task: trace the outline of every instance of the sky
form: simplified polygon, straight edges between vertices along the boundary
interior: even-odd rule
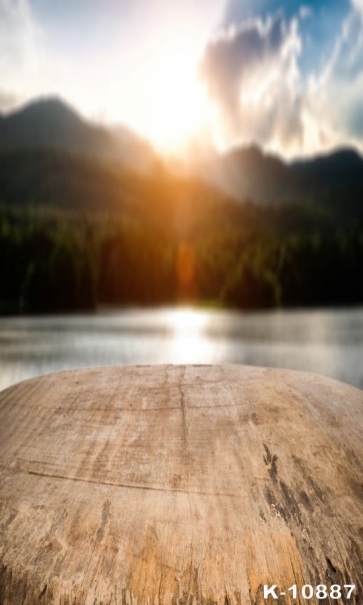
[[[57,95],[73,106],[84,116],[107,125],[124,124],[153,143],[159,151],[176,154],[216,147],[221,152],[238,145],[258,144],[267,151],[278,153],[287,158],[317,154],[341,146],[352,145],[363,152],[363,0],[149,0],[0,0],[0,112],[9,112],[35,98]]]

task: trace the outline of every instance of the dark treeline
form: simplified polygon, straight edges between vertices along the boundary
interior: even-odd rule
[[[11,208],[3,206],[0,211],[0,313],[44,313],[95,309],[100,305],[149,305],[183,303],[209,304],[247,309],[283,307],[363,304],[363,231],[349,220],[342,229],[343,220],[324,212],[297,206],[260,210],[249,206],[221,206],[217,201],[196,207],[193,195],[179,197],[173,206],[164,204],[162,191],[152,210],[132,214],[97,213],[44,208]]]
[[[77,153],[46,149],[2,150],[0,156],[0,313],[41,313],[97,309],[101,305],[149,305],[183,303],[209,304],[247,309],[283,307],[363,304],[363,205],[354,197],[329,204],[326,200],[263,207],[230,199],[199,181],[174,176],[158,163],[150,175],[138,175],[119,165],[85,157]]]

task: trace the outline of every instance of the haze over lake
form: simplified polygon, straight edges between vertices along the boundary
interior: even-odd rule
[[[319,373],[363,389],[363,309],[342,310],[280,311],[257,313],[166,308],[153,309],[131,309],[86,315],[0,318],[0,389],[4,388],[29,377],[75,367],[126,364],[194,363],[199,364],[244,364],[285,368]]]

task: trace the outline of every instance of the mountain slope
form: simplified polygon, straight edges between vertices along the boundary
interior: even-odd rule
[[[208,162],[198,166],[198,172],[206,179],[236,198],[244,200],[248,199],[262,205],[281,203],[314,201],[336,205],[344,203],[363,205],[363,159],[354,151],[350,149],[342,149],[328,155],[308,160],[301,160],[289,164],[277,157],[270,155],[266,155],[258,148],[253,146],[245,148],[236,149],[222,156],[216,156]]]
[[[148,187],[145,177],[127,170],[123,164],[114,164],[96,159],[87,155],[55,148],[21,148],[8,150],[0,150],[0,203],[14,207],[35,206],[43,206],[77,210],[116,211],[133,210],[145,200]]]
[[[149,170],[155,164],[155,157],[149,145],[124,127],[113,130],[102,127],[86,121],[64,102],[56,98],[49,98],[42,100],[38,100],[7,116],[0,116],[0,146],[13,148],[20,147],[45,147],[58,148],[81,152],[96,157],[109,160],[117,160],[137,170],[144,172]]]
[[[263,206],[284,203],[320,203],[352,213],[363,213],[363,158],[351,149],[342,149],[324,156],[287,163],[277,156],[265,154],[256,146],[237,148],[223,155],[216,154],[206,161],[191,158],[192,173],[231,196],[240,200],[249,200]],[[153,172],[158,162],[150,146],[126,128],[108,129],[86,121],[64,102],[54,97],[34,102],[8,116],[0,116],[0,149],[49,149],[75,152],[99,159],[123,164],[127,167],[145,174]]]

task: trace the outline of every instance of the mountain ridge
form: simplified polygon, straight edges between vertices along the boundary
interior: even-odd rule
[[[140,172],[149,172],[157,159],[149,144],[141,139],[127,128],[120,126],[116,129],[108,128],[85,119],[73,108],[58,97],[46,97],[31,102],[18,110],[6,115],[0,115],[0,146],[5,147],[47,147],[78,151],[102,159],[122,162],[129,167]]]
[[[245,147],[236,147],[221,155],[213,151],[208,161],[197,157],[191,158],[191,178],[196,177],[221,190],[229,196],[241,201],[249,201],[264,206],[295,202],[302,203],[311,202],[338,205],[346,202],[351,208],[363,203],[363,157],[351,147],[338,148],[330,153],[319,154],[307,159],[302,158],[288,162],[279,156],[266,153],[256,145]],[[58,148],[70,151],[75,151],[107,161],[118,162],[143,174],[151,173],[161,161],[150,145],[125,127],[108,128],[85,119],[59,97],[46,97],[34,101],[7,115],[0,115],[0,148]]]
[[[339,196],[348,196],[356,201],[363,200],[363,158],[357,151],[349,147],[338,148],[332,152],[319,155],[306,159],[296,159],[291,162],[287,162],[281,157],[263,152],[260,148],[254,145],[247,147],[236,148],[220,156],[216,156],[208,161],[199,163],[198,172],[204,178],[211,181],[226,193],[238,199],[252,201],[260,205],[267,205],[279,203],[315,201],[337,203]]]

